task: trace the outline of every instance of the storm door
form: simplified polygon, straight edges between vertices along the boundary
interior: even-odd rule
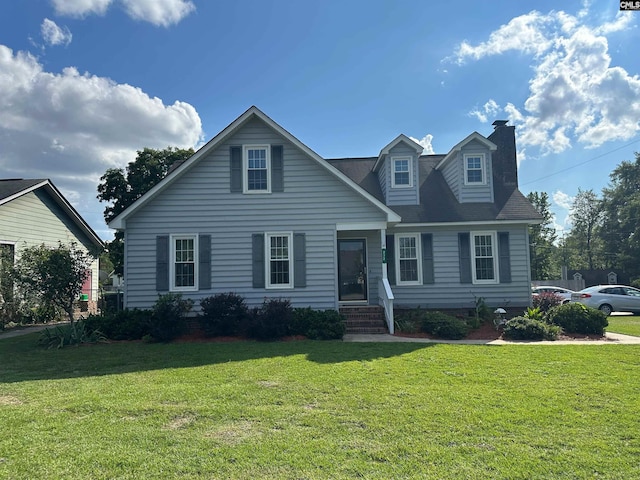
[[[339,292],[339,301],[343,302],[354,301],[366,301],[368,288],[367,283],[366,247],[366,239],[338,239],[338,270]]]

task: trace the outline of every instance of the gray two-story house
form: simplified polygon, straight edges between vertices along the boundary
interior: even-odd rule
[[[531,303],[528,225],[539,222],[541,217],[518,190],[514,128],[499,120],[488,138],[474,132],[443,155],[422,155],[422,147],[401,134],[372,158],[324,159],[255,107],[251,107],[186,161],[174,167],[165,179],[109,223],[110,227],[125,232],[125,306],[149,309],[162,293],[179,292],[195,301],[219,293],[232,291],[245,297],[249,305],[260,305],[266,297],[288,297],[294,306],[333,309],[350,306],[383,305],[389,329],[393,332],[393,308],[421,307],[443,309],[471,308],[480,297],[490,306],[525,307]]]

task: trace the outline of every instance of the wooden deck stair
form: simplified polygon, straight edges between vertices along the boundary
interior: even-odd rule
[[[385,334],[389,332],[385,320],[384,309],[379,306],[354,306],[352,307],[340,307],[340,313],[344,315],[346,319],[346,334]]]

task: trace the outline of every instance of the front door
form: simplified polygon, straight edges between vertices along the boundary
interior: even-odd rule
[[[339,301],[343,302],[350,301],[367,301],[367,288],[366,242],[365,239],[338,239],[338,252],[339,250],[338,263]]]

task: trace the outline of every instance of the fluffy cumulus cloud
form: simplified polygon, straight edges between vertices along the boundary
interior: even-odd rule
[[[78,17],[83,17],[91,14],[104,15],[109,7],[113,4],[120,4],[127,14],[133,19],[150,22],[155,25],[167,27],[178,23],[195,10],[195,6],[190,0],[51,0],[57,14]]]
[[[495,117],[495,116],[500,110],[499,106],[492,98],[480,108],[476,108],[469,112],[469,115],[478,119],[480,122],[485,123],[491,118]]]
[[[456,51],[455,60],[460,64],[511,51],[531,55],[533,75],[529,83],[529,95],[523,105],[508,104],[503,109],[518,127],[520,148],[537,147],[543,153],[559,153],[571,147],[573,141],[588,147],[597,147],[608,141],[629,139],[640,133],[640,79],[637,74],[631,74],[621,67],[612,65],[607,35],[630,28],[634,18],[632,12],[620,12],[612,21],[590,27],[586,22],[590,17],[581,14],[573,16],[561,11],[553,11],[545,15],[535,11],[513,19],[490,34],[488,40],[477,45],[463,42]],[[487,106],[474,110],[469,113],[482,120]]]
[[[434,151],[432,146],[432,142],[433,136],[430,134],[426,134],[422,139],[418,139],[413,137],[408,137],[412,140],[423,147],[423,154],[427,155],[428,154],[434,154]]]
[[[46,72],[36,58],[25,52],[15,53],[7,47],[0,45],[0,118],[0,167],[3,177],[27,177],[32,178],[51,177],[55,171],[54,182],[70,200],[77,199],[82,202],[76,205],[81,214],[88,210],[96,217],[89,220],[92,225],[101,224],[100,205],[95,201],[96,189],[99,178],[108,168],[124,166],[135,158],[136,151],[144,147],[163,148],[167,146],[192,147],[201,141],[202,127],[200,118],[194,107],[187,103],[177,101],[166,106],[161,99],[150,96],[138,88],[86,73],[82,74],[73,68],[67,68],[60,74]]]
[[[41,26],[41,33],[45,43],[52,46],[61,45],[65,46],[70,44],[72,40],[72,35],[70,31],[67,27],[60,27],[53,21],[47,18],[45,18]]]

